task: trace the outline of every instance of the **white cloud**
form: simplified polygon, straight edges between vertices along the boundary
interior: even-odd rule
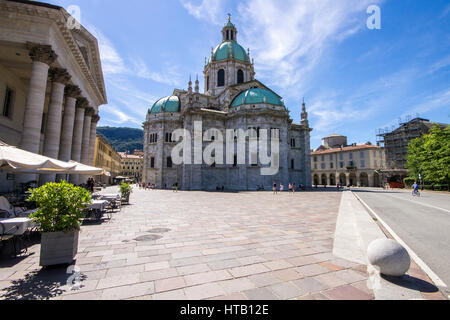
[[[239,11],[242,23],[241,30],[245,43],[249,45],[253,51],[258,70],[264,75],[271,75],[271,79],[281,87],[292,87],[301,83],[305,86],[305,77],[312,77],[311,72],[318,65],[323,54],[333,41],[341,41],[358,32],[366,26],[366,18],[365,11],[370,4],[379,3],[379,0],[342,0],[302,1],[290,0],[286,1],[266,0],[251,0],[247,3],[239,5]]]
[[[102,117],[100,125],[129,125],[141,127],[142,123],[145,119],[148,110],[158,98],[149,93],[138,89],[133,83],[132,78],[136,77],[168,85],[179,85],[181,76],[177,71],[178,69],[176,65],[167,63],[163,64],[162,71],[151,71],[143,59],[139,58],[130,59],[126,60],[121,56],[112,43],[102,32],[90,24],[87,29],[98,39],[101,60],[110,104],[102,106],[100,112]]]
[[[198,19],[205,20],[210,23],[216,25],[220,25],[224,22],[224,17],[223,0],[201,0],[201,3],[196,5],[191,1],[181,0],[182,4],[191,15]]]
[[[98,42],[103,71],[105,75],[112,74],[118,74],[125,73],[126,69],[123,60],[108,38],[104,36],[102,32],[93,26],[91,24],[88,28],[92,35],[97,38]]]
[[[114,116],[114,118],[103,119],[102,123],[111,123],[115,125],[122,125],[131,123],[137,125],[137,126],[141,126],[143,122],[143,120],[131,116],[122,111],[117,107],[113,105],[109,105],[101,110],[101,111]]]
[[[152,80],[156,82],[169,85],[174,86],[180,85],[181,79],[181,74],[178,72],[179,68],[174,65],[165,64],[163,71],[156,72],[154,71],[150,71],[148,67],[144,61],[140,59],[136,59],[133,61],[134,67],[134,75],[135,75],[141,78],[146,79]]]
[[[424,114],[433,110],[440,108],[447,108],[449,111],[450,103],[450,90],[447,89],[441,92],[436,93],[425,97],[422,101],[424,101],[410,108],[409,111],[403,114],[402,117],[409,115]],[[443,118],[442,121],[446,121]]]

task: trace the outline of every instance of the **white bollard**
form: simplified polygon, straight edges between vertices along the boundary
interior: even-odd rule
[[[372,265],[379,268],[381,274],[388,276],[400,277],[405,275],[409,269],[411,264],[411,259],[406,249],[394,240],[388,239],[379,239],[372,242],[369,247],[367,253],[369,261]]]

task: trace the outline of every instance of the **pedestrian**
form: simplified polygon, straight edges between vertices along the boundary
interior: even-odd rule
[[[292,193],[292,185],[290,182],[288,187],[289,189],[289,193]]]
[[[274,195],[277,194],[277,184],[275,183],[273,183],[273,191]]]
[[[293,187],[293,194],[295,194],[296,189],[296,185],[294,182]]]
[[[284,185],[282,184],[280,184],[280,191],[281,193],[284,192]]]
[[[94,191],[94,182],[93,178],[89,178],[87,181],[87,186],[88,192],[89,190],[92,194]]]

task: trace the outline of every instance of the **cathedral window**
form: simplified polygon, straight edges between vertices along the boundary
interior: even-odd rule
[[[155,159],[153,156],[151,159],[151,168],[155,168]]]
[[[158,134],[156,133],[154,134],[150,134],[150,138],[149,139],[150,143],[156,143],[158,140]]]
[[[226,30],[226,40],[230,40],[230,35],[229,30]]]
[[[207,91],[209,91],[209,76],[207,76],[206,79],[207,87]]]
[[[171,157],[167,157],[167,168],[172,168],[173,167],[172,158]]]
[[[220,69],[218,72],[218,81],[217,85],[218,87],[222,87],[225,86],[225,73],[224,69]]]
[[[172,133],[166,133],[165,137],[165,141],[166,143],[170,143],[173,142],[172,135]]]
[[[231,31],[231,39],[233,42],[234,38],[234,33],[235,32]]]
[[[295,148],[296,146],[296,139],[295,138],[291,138],[291,148]]]
[[[244,83],[244,73],[243,71],[239,69],[237,73],[237,83],[240,84],[240,83]]]

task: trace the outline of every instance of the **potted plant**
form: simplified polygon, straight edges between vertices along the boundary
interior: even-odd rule
[[[30,216],[36,223],[39,227],[42,234],[40,257],[40,266],[46,267],[47,266],[73,263],[74,258],[78,252],[78,239],[82,219],[84,216],[84,211],[92,201],[90,194],[85,188],[77,187],[64,181],[60,183],[50,183],[36,189],[31,190],[31,195],[27,201],[33,202],[38,206],[38,210]]]
[[[129,204],[129,199],[131,192],[132,194],[132,189],[131,185],[130,185],[126,183],[122,183],[120,186],[120,191],[122,198],[122,202]]]

